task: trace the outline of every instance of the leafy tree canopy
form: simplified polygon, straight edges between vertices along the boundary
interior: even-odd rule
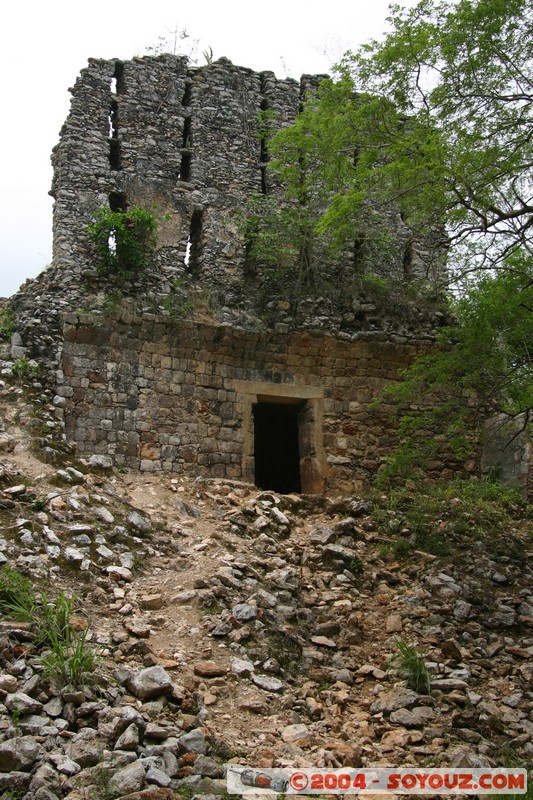
[[[310,209],[315,232],[342,248],[348,241],[369,241],[374,253],[390,241],[390,209],[396,209],[414,236],[428,238],[445,229],[448,237],[449,276],[454,287],[448,298],[458,321],[440,333],[440,349],[416,361],[389,394],[404,411],[400,425],[401,446],[390,474],[424,457],[431,459],[442,444],[462,458],[469,457],[472,432],[488,412],[501,413],[527,422],[532,409],[533,293],[532,255],[533,211],[532,59],[533,8],[527,0],[423,0],[411,9],[391,6],[390,33],[345,56],[333,79],[324,80],[293,125],[276,132],[269,145],[274,167],[283,181],[282,203]]]
[[[459,462],[474,456],[477,446],[477,436],[486,418],[495,415],[504,420],[516,420],[508,434],[509,441],[529,425],[533,403],[532,326],[533,292],[517,253],[510,257],[509,268],[494,276],[487,274],[452,304],[458,321],[438,331],[438,348],[416,360],[406,371],[402,383],[390,383],[375,405],[379,407],[385,401],[390,400],[400,419],[399,426],[400,442],[380,477],[382,484],[391,479],[417,476],[433,457],[444,451],[454,456]],[[413,399],[422,403],[413,405]]]
[[[311,198],[321,210],[317,228],[340,241],[364,235],[386,240],[387,216],[379,211],[394,204],[416,236],[435,230],[439,223],[446,224],[456,277],[487,266],[501,266],[506,257],[522,247],[531,255],[533,138],[531,134],[533,13],[527,0],[461,0],[457,3],[423,0],[414,9],[391,8],[391,32],[381,41],[373,41],[345,57],[334,79],[323,81],[316,97],[310,98],[296,124],[277,133],[270,146],[290,197],[307,201]]]

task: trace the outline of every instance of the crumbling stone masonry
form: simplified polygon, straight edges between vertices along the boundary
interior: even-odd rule
[[[171,292],[173,280],[185,272],[205,282],[216,297],[239,299],[245,290],[246,254],[238,216],[252,194],[276,192],[265,171],[268,157],[264,128],[275,130],[294,121],[303,100],[324,76],[304,76],[299,83],[291,79],[277,80],[272,72],[256,73],[221,59],[208,67],[190,68],[185,57],[166,56],[140,58],[125,62],[91,59],[73,87],[71,110],[53,154],[54,178],[51,193],[54,197],[54,264],[60,269],[64,281],[74,287],[81,279],[95,278],[94,260],[85,229],[97,209],[109,206],[115,210],[136,206],[153,209],[159,218],[158,253],[148,284],[162,292]],[[425,275],[432,267],[433,252],[428,243],[415,242],[398,215],[390,217],[398,243],[398,270],[405,257],[404,248],[410,246],[410,271]]]
[[[261,134],[260,112],[266,112],[273,129],[292,123],[305,95],[319,84],[320,76],[304,76],[301,81],[277,80],[272,72],[255,73],[223,59],[202,68],[190,67],[185,58],[166,55],[122,61],[91,59],[75,83],[70,112],[53,153],[54,255],[51,267],[12,299],[18,322],[18,342],[29,356],[45,357],[54,369],[57,386],[57,411],[82,454],[106,454],[116,465],[138,469],[246,479],[277,490],[316,492],[356,488],[374,476],[394,439],[384,417],[368,412],[368,404],[387,379],[394,379],[415,353],[431,343],[436,318],[413,305],[396,316],[361,293],[348,309],[324,311],[321,300],[308,302],[306,315],[291,320],[282,302],[273,306],[278,317],[267,323],[256,314],[239,216],[253,192],[277,192],[266,171],[267,149]],[[127,291],[134,304],[110,310],[105,299],[113,287],[97,273],[87,227],[99,208],[124,209],[135,206],[152,209],[160,221],[155,261]],[[428,276],[436,249],[426,242],[415,242],[399,216],[391,212],[391,224],[399,254],[386,271],[402,270],[402,255],[408,243],[410,275]],[[163,302],[184,278],[210,301],[188,321],[170,318]]]

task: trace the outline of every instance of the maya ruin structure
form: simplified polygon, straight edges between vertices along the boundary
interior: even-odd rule
[[[273,127],[290,124],[300,109],[303,96],[317,86],[321,76],[279,80],[270,72],[256,73],[223,59],[204,67],[191,67],[185,58],[167,55],[126,60],[90,60],[73,87],[71,109],[53,153],[54,249],[52,266],[15,296],[20,354],[49,359],[56,385],[57,414],[81,455],[103,455],[117,467],[250,481],[266,489],[312,493],[356,490],[374,478],[395,439],[386,414],[368,411],[369,403],[388,379],[395,379],[417,352],[431,345],[438,318],[413,306],[399,315],[378,304],[362,290],[343,308],[330,305],[325,298],[303,298],[297,310],[273,298],[267,321],[255,312],[254,298],[261,278],[250,266],[238,217],[253,194],[277,191],[268,185],[266,145],[261,135],[260,112],[267,110]],[[97,271],[86,228],[99,208],[124,209],[132,207],[152,208],[158,219],[157,249],[152,263],[120,303],[113,289]],[[435,246],[415,240],[399,217],[390,215],[398,253],[385,270],[427,277],[435,267]],[[169,313],[165,302],[185,281],[190,286],[192,314],[179,316]],[[440,464],[435,473],[452,475],[455,464]],[[354,269],[354,252],[343,254],[344,268]]]

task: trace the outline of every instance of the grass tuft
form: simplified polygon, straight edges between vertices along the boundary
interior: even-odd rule
[[[395,644],[398,652],[391,659],[392,664],[395,665],[399,676],[404,679],[407,687],[421,694],[431,694],[431,688],[430,676],[423,658],[414,647],[408,645],[401,640],[396,639]]]

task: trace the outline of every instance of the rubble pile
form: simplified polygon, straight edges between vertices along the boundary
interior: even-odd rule
[[[369,498],[277,495],[238,481],[130,474],[112,469],[104,459],[76,460],[57,424],[56,406],[36,375],[26,375],[24,390],[6,361],[0,367],[0,568],[28,577],[42,603],[53,603],[60,591],[76,599],[71,622],[97,660],[76,684],[66,684],[45,670],[46,652],[36,625],[3,613],[0,624],[0,794],[32,800],[82,800],[123,797],[152,800],[171,796],[223,795],[226,762],[260,766],[503,766],[504,757],[524,766],[533,761],[533,547],[522,509],[508,509],[499,520],[475,519],[458,496],[434,520],[434,534],[423,533],[421,523],[385,495]],[[398,642],[405,642],[424,658],[431,690],[410,688],[397,668]]]

